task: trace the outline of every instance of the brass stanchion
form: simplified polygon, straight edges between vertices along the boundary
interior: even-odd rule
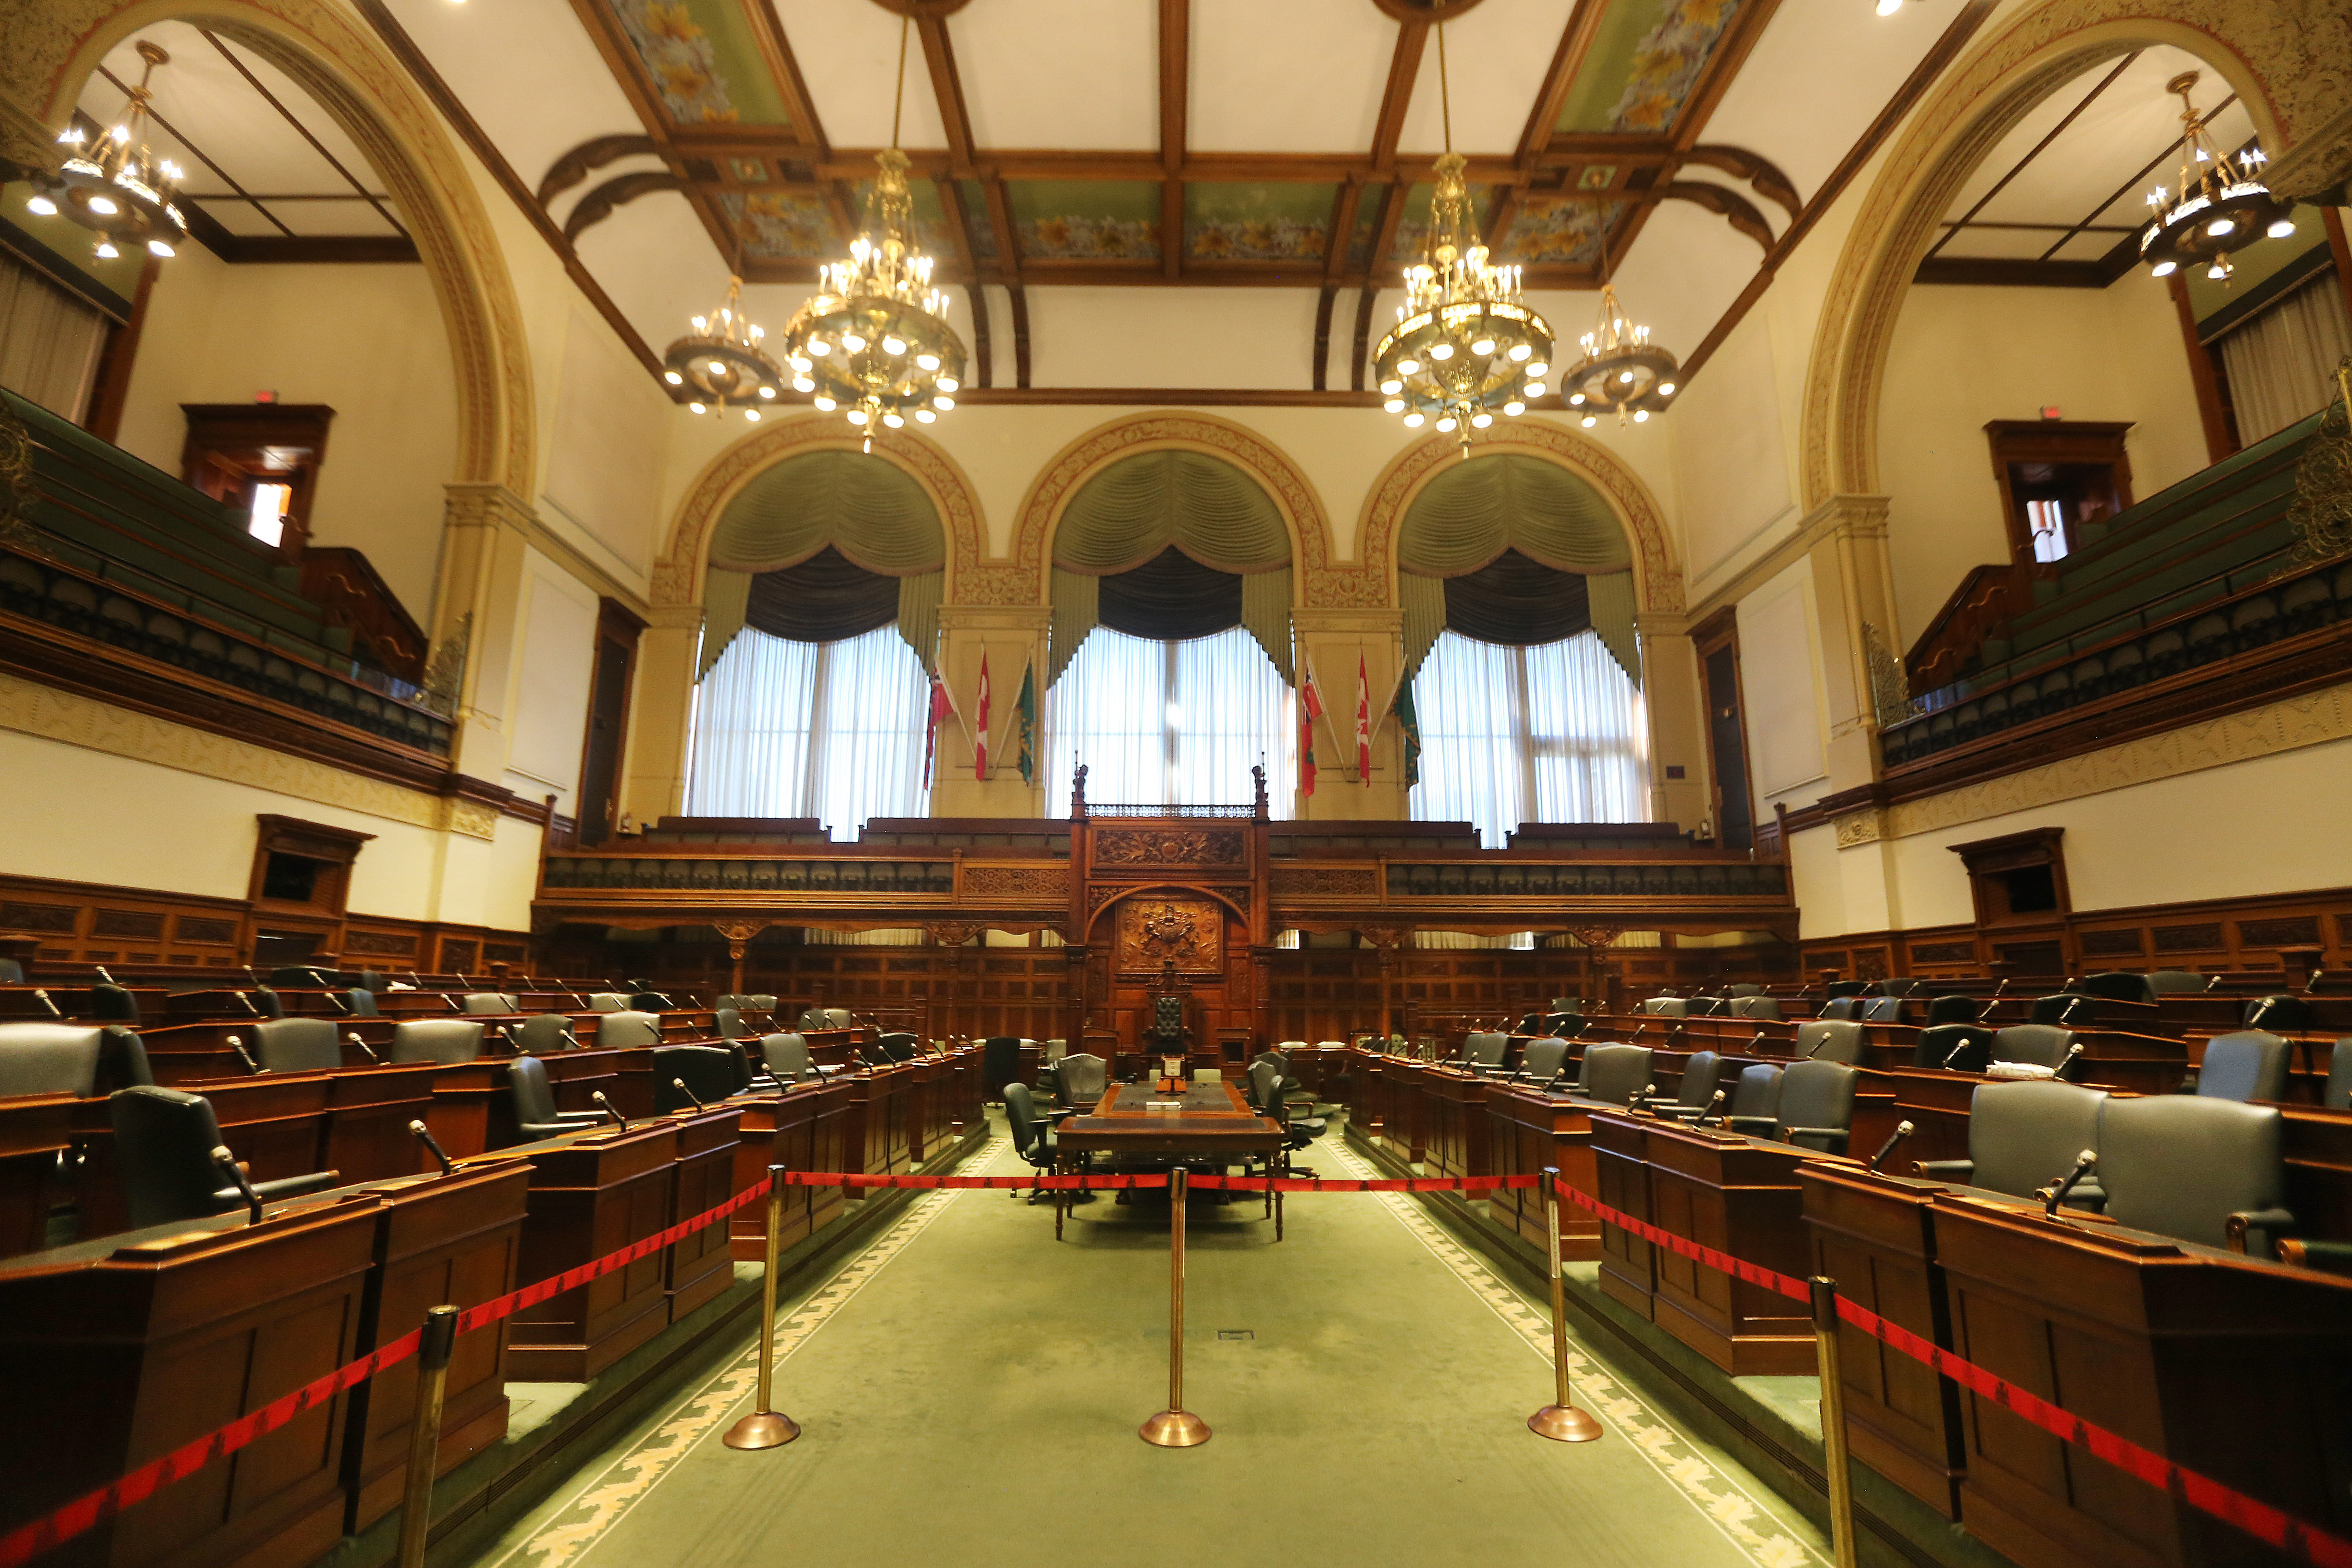
[[[756,1410],[735,1423],[721,1438],[726,1447],[754,1451],[780,1447],[795,1439],[802,1432],[795,1421],[772,1408],[772,1380],[782,1207],[786,1187],[783,1165],[769,1166],[771,1186],[766,1207],[765,1248]]]
[[[396,1552],[396,1568],[422,1568],[426,1548],[447,1372],[456,1335],[458,1310],[451,1304],[428,1309],[422,1327],[417,1359],[417,1384]]]
[[[1543,1407],[1528,1418],[1527,1426],[1539,1436],[1564,1442],[1588,1442],[1603,1436],[1604,1429],[1595,1417],[1573,1406],[1568,1367],[1568,1344],[1565,1320],[1565,1296],[1558,1190],[1559,1170],[1547,1167],[1543,1173],[1548,1225],[1550,1306],[1556,1389],[1555,1402]]]
[[[1824,1443],[1833,1561],[1837,1568],[1857,1568],[1849,1454],[1843,1397],[1838,1318],[1834,1280],[1816,1275],[1810,1281],[1821,1385],[1821,1413]]]
[[[1144,1441],[1160,1447],[1182,1447],[1203,1444],[1212,1434],[1205,1421],[1183,1408],[1182,1372],[1185,1264],[1186,1171],[1180,1165],[1171,1173],[1169,1191],[1171,1204],[1171,1286],[1169,1406],[1142,1424],[1139,1433]]]

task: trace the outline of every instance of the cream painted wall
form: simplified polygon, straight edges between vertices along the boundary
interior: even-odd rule
[[[1769,320],[1753,315],[1733,331],[1663,423],[1671,439],[1677,504],[1685,542],[1685,575],[1695,583],[1706,580],[1784,533],[1795,516],[1794,489],[1774,371],[1774,353]]]
[[[1811,557],[1802,557],[1739,603],[1737,607],[1741,684],[1748,739],[1751,798],[1758,821],[1769,820],[1775,805],[1797,809],[1820,798],[1827,787],[1826,718],[1819,647],[1820,622],[1811,600],[1815,591]]]
[[[374,835],[355,863],[348,908],[356,914],[527,929],[541,836],[537,827],[502,816],[490,842],[8,730],[0,730],[0,777],[42,780],[43,788],[11,792],[11,830],[0,868],[11,874],[243,900],[247,894],[259,814],[285,815]]]
[[[520,652],[509,669],[513,690],[507,710],[513,714],[505,786],[534,802],[555,794],[559,814],[572,815],[581,764],[598,611],[598,595],[541,552],[530,549],[525,553],[518,643]]]
[[[175,477],[180,473],[186,427],[182,403],[249,403],[257,390],[274,390],[283,404],[323,404],[336,409],[312,510],[312,537],[318,543],[360,548],[418,622],[430,622],[441,536],[443,489],[456,461],[456,405],[452,364],[433,291],[423,267],[412,265],[226,265],[199,245],[188,245],[158,274],[129,390],[119,444]]]
[[[1900,625],[1897,648],[1909,645],[1971,567],[2009,559],[2007,533],[1983,426],[1995,419],[2032,420],[2044,405],[2059,405],[2067,420],[2132,422],[2126,439],[2136,496],[2145,498],[2206,466],[2207,455],[2176,311],[2163,284],[2137,269],[2104,289],[1915,286],[1906,298],[1890,352],[1879,421],[1881,473],[1892,502],[1888,528]]]

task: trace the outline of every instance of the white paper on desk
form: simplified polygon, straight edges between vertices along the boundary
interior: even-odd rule
[[[1174,1113],[1181,1111],[1183,1101],[1175,1100],[1149,1100],[1146,1104],[1146,1110],[1160,1113]]]

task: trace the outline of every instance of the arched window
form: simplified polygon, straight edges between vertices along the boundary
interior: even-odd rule
[[[1410,807],[1415,820],[1471,821],[1492,847],[1521,823],[1647,820],[1646,724],[1641,700],[1629,547],[1621,526],[1599,493],[1562,468],[1521,454],[1497,454],[1449,468],[1425,487],[1408,510],[1397,541],[1406,652],[1421,746]]]
[[[1138,454],[1108,466],[1081,487],[1063,511],[1054,540],[1046,744],[1055,770],[1085,763],[1092,801],[1151,805],[1241,804],[1250,799],[1250,768],[1264,761],[1271,781],[1289,779],[1296,727],[1290,681],[1291,554],[1281,514],[1263,489],[1237,468],[1204,453],[1168,450]],[[1276,813],[1288,816],[1291,795],[1276,782],[1268,791]]]
[[[841,450],[790,458],[755,477],[726,508],[714,530],[705,595],[706,625],[693,723],[687,807],[691,815],[818,818],[839,838],[853,838],[869,817],[922,816],[929,663],[934,655],[945,557],[944,531],[929,497],[910,476],[887,461]]]

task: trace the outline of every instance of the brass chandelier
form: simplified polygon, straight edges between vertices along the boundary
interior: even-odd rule
[[[27,201],[27,210],[39,216],[61,216],[95,234],[94,254],[100,260],[117,258],[122,246],[142,244],[152,256],[170,258],[187,236],[187,222],[173,201],[184,172],[170,160],[157,157],[146,143],[151,78],[155,68],[170,61],[165,49],[143,38],[135,47],[146,66],[119,121],[88,147],[86,132],[75,126],[58,139],[66,151],[58,170],[31,172],[35,193]]]
[[[693,332],[670,343],[664,355],[664,379],[670,386],[686,388],[691,412],[699,415],[711,408],[743,408],[747,421],[759,422],[763,407],[777,396],[782,384],[781,368],[761,345],[765,332],[743,315],[740,302],[740,279],[730,275],[725,302],[713,315],[692,317]]]
[[[891,145],[877,155],[878,171],[867,205],[866,230],[850,245],[850,259],[824,266],[816,293],[804,302],[785,329],[784,350],[797,391],[812,394],[818,410],[843,409],[870,453],[877,426],[898,430],[909,420],[927,425],[953,408],[965,367],[965,348],[945,319],[946,295],[930,285],[935,261],[917,247],[907,158],[898,146],[905,74],[907,23],[904,17]]]
[[[1653,413],[1662,410],[1676,391],[1679,370],[1675,356],[1650,342],[1648,327],[1630,322],[1617,300],[1612,284],[1604,278],[1599,312],[1594,330],[1579,339],[1585,354],[1564,374],[1562,385],[1570,407],[1581,412],[1580,426],[1592,428],[1602,413],[1616,413],[1621,424],[1646,422]]]
[[[2232,272],[2231,255],[2267,237],[2287,237],[2295,232],[2289,202],[2279,201],[2253,172],[2267,160],[2258,147],[2233,157],[2219,149],[2209,136],[2210,116],[2199,114],[2190,97],[2200,73],[2189,70],[2170,79],[2166,89],[2182,99],[2182,161],[2177,198],[2158,184],[2146,199],[2157,216],[2141,237],[2141,254],[2156,277],[2168,276],[2183,265],[2205,263],[2207,278],[2225,281]]]
[[[1436,163],[1430,221],[1420,262],[1403,269],[1407,300],[1398,308],[1398,323],[1378,344],[1373,362],[1385,408],[1412,429],[1433,418],[1436,430],[1455,435],[1466,459],[1472,429],[1490,426],[1496,412],[1517,417],[1531,400],[1543,396],[1555,342],[1548,322],[1523,301],[1519,267],[1494,265],[1471,220],[1465,158],[1451,148],[1450,102],[1441,3],[1437,28],[1445,151]]]

